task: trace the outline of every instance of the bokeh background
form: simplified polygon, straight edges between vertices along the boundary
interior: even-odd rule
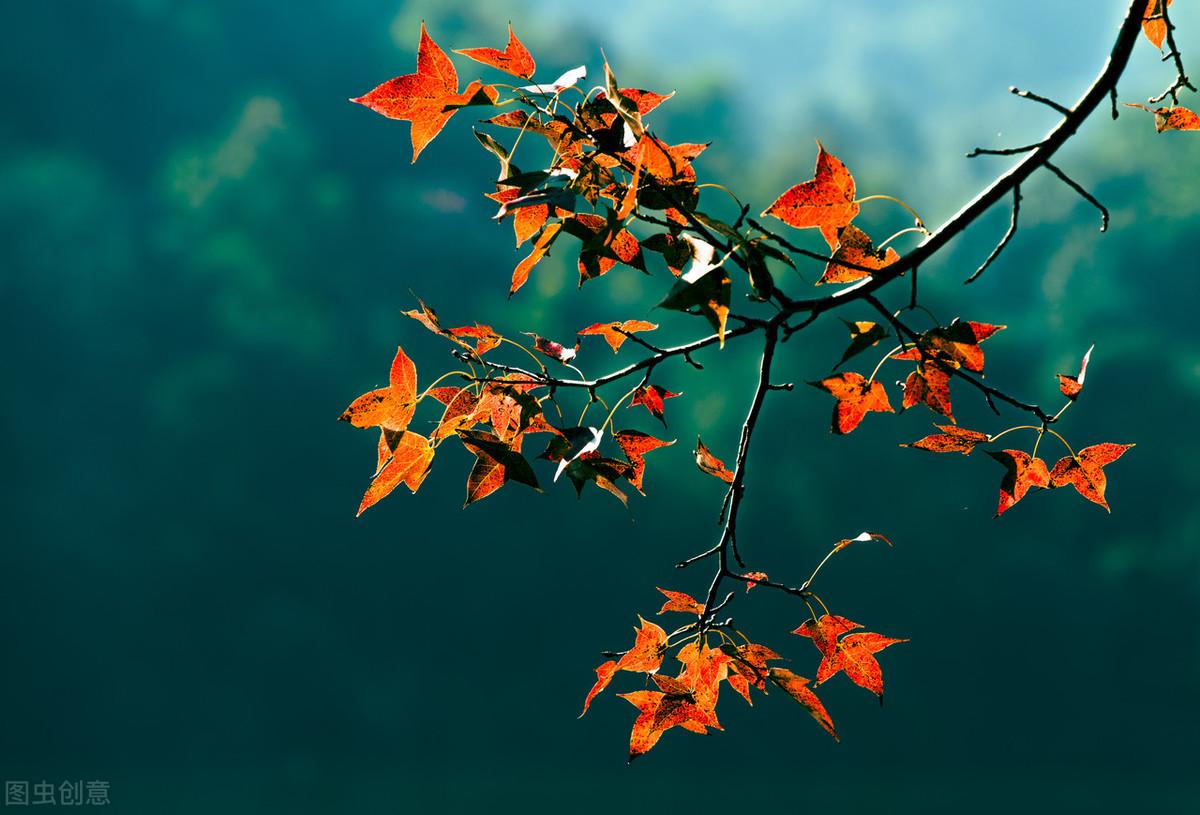
[[[1055,122],[1053,111],[1008,95],[1010,83],[1070,102],[1099,70],[1123,9],[1119,0],[935,2],[491,2],[364,0],[319,4],[182,0],[117,0],[8,6],[0,68],[0,347],[3,546],[0,550],[0,772],[6,780],[108,779],[114,812],[644,812],[697,807],[894,812],[1190,811],[1200,798],[1196,743],[1200,681],[1199,330],[1197,326],[1200,136],[1155,133],[1147,114],[1097,115],[1057,160],[1113,209],[1112,231],[1100,236],[1096,212],[1048,173],[1027,183],[1019,237],[979,283],[961,284],[1007,226],[1007,208],[991,213],[923,272],[929,303],[938,314],[1012,325],[986,345],[992,381],[1048,405],[1058,401],[1054,378],[1096,343],[1086,391],[1063,427],[1079,446],[1107,439],[1139,445],[1110,470],[1111,515],[1067,492],[1034,494],[1001,520],[992,520],[1000,468],[987,457],[934,457],[895,446],[929,430],[928,412],[872,418],[846,439],[826,432],[831,399],[809,387],[771,397],[755,448],[741,542],[754,567],[799,580],[832,541],[872,528],[890,535],[897,547],[854,546],[822,573],[822,595],[839,613],[912,642],[886,652],[887,706],[839,678],[822,693],[844,737],[835,745],[787,699],[722,702],[723,734],[669,733],[646,760],[623,765],[632,708],[609,693],[575,721],[601,648],[625,648],[636,613],[657,610],[656,584],[701,593],[707,576],[671,564],[711,543],[721,486],[689,463],[696,432],[730,456],[755,370],[751,348],[704,353],[707,377],[668,364],[657,379],[686,396],[669,403],[671,448],[652,455],[646,491],[627,511],[608,495],[556,485],[540,496],[517,485],[460,512],[468,455],[446,452],[416,498],[401,491],[356,521],[353,514],[373,466],[374,437],[334,421],[349,399],[381,381],[398,342],[416,359],[424,382],[452,363],[438,339],[400,315],[419,293],[452,325],[475,320],[561,338],[592,321],[650,316],[673,338],[704,330],[686,317],[650,310],[670,281],[620,268],[578,292],[566,252],[540,265],[527,289],[506,303],[508,274],[521,256],[481,195],[495,171],[460,114],[413,167],[407,128],[344,101],[412,67],[421,19],[444,48],[501,44],[508,19],[537,57],[543,81],[582,62],[598,73],[603,47],[624,84],[680,93],[652,117],[668,141],[714,141],[697,168],[760,207],[811,171],[817,137],[849,164],[863,192],[896,193],[937,225],[1008,161],[962,158],[972,146],[1026,144]],[[761,591],[735,602],[738,623],[812,673],[815,651],[787,633],[805,614],[794,602]],[[780,379],[819,379],[841,352],[845,328],[830,318],[786,345]],[[1140,102],[1172,78],[1150,46],[1140,41],[1120,96]],[[1200,61],[1200,11],[1183,2],[1174,13],[1188,61]],[[956,402],[962,423],[994,431],[1008,424],[963,389]],[[878,202],[862,218],[884,234],[906,219]],[[588,373],[614,364],[598,339],[580,357]],[[638,410],[623,424],[657,430]]]

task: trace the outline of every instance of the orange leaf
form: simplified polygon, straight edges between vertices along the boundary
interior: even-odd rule
[[[684,669],[678,678],[691,698],[702,709],[713,712],[718,700],[720,682],[726,679],[731,658],[723,650],[710,648],[706,643],[692,641],[680,649],[675,657],[684,665]]]
[[[906,378],[902,407],[907,409],[918,404],[922,404],[954,421],[951,409],[949,382],[950,373],[935,362],[923,362]]]
[[[637,430],[620,430],[613,435],[613,440],[619,446],[632,467],[627,477],[629,481],[643,495],[643,480],[645,469],[645,454],[655,449],[675,444],[675,440],[667,441],[661,440]]]
[[[608,686],[617,669],[617,661],[610,660],[603,663],[595,669],[597,676],[597,681],[590,690],[585,700],[584,706],[579,718],[586,714],[592,700],[602,691]]]
[[[810,619],[796,629],[792,633],[812,639],[819,652],[824,656],[829,656],[835,652],[838,637],[862,626],[843,617],[825,614],[815,620]]]
[[[681,726],[693,732],[706,733],[706,727],[720,727],[714,714],[689,701],[688,696],[647,690],[618,695],[635,706],[640,711],[631,732],[629,762],[651,750],[664,732],[675,726]]]
[[[402,431],[407,427],[415,410],[416,396],[416,368],[411,360],[399,346],[391,366],[389,387],[371,391],[357,398],[340,416],[338,420],[349,422],[353,427],[363,428],[376,426],[395,431]]]
[[[668,145],[661,140],[649,134],[645,134],[630,152],[633,162],[641,166],[643,173],[667,185],[694,183],[697,177],[691,162],[708,148],[708,144],[690,144]]]
[[[727,483],[732,483],[734,479],[734,474],[726,468],[722,460],[715,457],[702,442],[698,436],[695,454],[695,460],[698,467],[701,471],[714,476]]]
[[[837,245],[837,230],[847,226],[859,212],[859,206],[855,201],[855,183],[851,174],[842,162],[824,149],[818,140],[819,150],[813,179],[794,186],[780,196],[763,214],[772,216],[795,228],[819,228],[831,248]]]
[[[833,722],[822,702],[808,686],[809,680],[783,668],[773,667],[769,673],[771,680],[806,709],[809,713],[835,740],[839,741]]]
[[[477,324],[473,326],[466,326],[450,329],[449,333],[455,337],[469,337],[476,340],[474,352],[478,355],[482,355],[495,348],[501,344],[501,338],[491,326]]]
[[[391,459],[380,469],[364,495],[357,513],[358,517],[368,508],[392,492],[399,484],[404,483],[415,494],[428,472],[434,456],[434,450],[429,440],[418,434],[406,431],[400,436],[392,450]]]
[[[671,591],[658,588],[657,590],[668,598],[658,613],[662,614],[669,611],[697,614],[701,614],[704,610],[704,606],[686,593]]]
[[[655,673],[659,668],[667,648],[667,634],[661,627],[638,616],[642,626],[636,630],[635,646],[625,653],[617,663],[617,669],[635,672]]]
[[[1160,49],[1168,32],[1167,23],[1162,17],[1161,0],[1147,0],[1143,17],[1142,28],[1146,37],[1156,48]],[[1166,5],[1170,6],[1173,0],[1167,0]],[[1147,19],[1151,17],[1156,17],[1156,19]]]
[[[839,640],[831,653],[823,657],[817,672],[817,684],[824,682],[837,673],[844,672],[853,682],[877,695],[882,703],[883,693],[883,681],[881,668],[874,655],[893,644],[908,642],[904,639],[888,638],[876,633],[855,633],[846,635]]]
[[[935,425],[942,433],[929,435],[911,444],[903,444],[899,446],[916,448],[938,453],[959,452],[965,455],[970,454],[974,449],[976,445],[988,442],[990,438],[987,434],[953,425]]]
[[[1134,445],[1126,444],[1102,443],[1081,449],[1076,457],[1064,457],[1057,462],[1049,474],[1049,486],[1056,488],[1071,484],[1083,497],[1111,511],[1105,498],[1106,478],[1103,467],[1117,460]]]
[[[546,254],[563,227],[559,222],[547,226],[535,243],[530,255],[523,259],[514,270],[510,290],[510,297],[526,283],[533,268]]]
[[[460,388],[446,404],[442,417],[430,438],[435,441],[454,435],[458,430],[470,428],[478,422],[477,411],[479,403],[478,397],[467,388]]]
[[[494,48],[477,48],[456,50],[455,52],[481,63],[519,77],[527,79],[531,78],[535,70],[535,62],[531,54],[517,38],[510,23],[508,41],[504,52]]]
[[[854,430],[861,422],[868,412],[895,412],[890,404],[886,391],[881,383],[873,380],[869,381],[856,372],[845,372],[808,384],[827,391],[838,400],[834,409],[831,428],[834,433],[845,434]]]
[[[1007,449],[1002,451],[988,451],[988,455],[1006,467],[1007,471],[1001,485],[999,502],[996,517],[998,517],[1022,499],[1031,487],[1046,488],[1050,486],[1050,475],[1044,461],[1039,458],[1031,458],[1027,453],[1017,450]]]
[[[768,674],[767,661],[783,658],[766,646],[750,643],[745,645],[739,646],[724,645],[723,650],[732,657],[728,667],[731,672],[727,679],[733,688],[745,698],[748,703],[753,704],[749,691],[750,685],[765,692],[765,680]]]
[[[602,335],[615,354],[631,333],[655,330],[658,325],[642,320],[627,320],[623,322],[597,323],[575,333],[579,335]]]
[[[578,263],[580,287],[585,281],[604,275],[619,262],[644,271],[645,267],[640,245],[636,238],[628,230],[612,224],[604,216],[588,213],[581,213],[563,222],[563,228],[585,241]]]
[[[386,117],[412,122],[413,163],[427,144],[436,136],[459,107],[474,104],[492,104],[498,97],[496,90],[477,81],[472,82],[462,94],[458,93],[458,77],[453,65],[447,56],[430,37],[422,23],[417,59],[417,73],[397,77],[378,86],[363,96],[349,100],[363,105]]]
[[[899,255],[891,246],[884,250],[876,250],[870,237],[858,227],[847,225],[837,231],[838,240],[837,247],[817,284],[853,282],[869,276],[870,272],[840,264],[845,263],[874,270],[879,270],[899,260]]]

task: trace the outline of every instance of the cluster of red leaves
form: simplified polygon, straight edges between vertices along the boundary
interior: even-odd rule
[[[874,655],[888,646],[905,641],[870,633],[846,633],[861,627],[845,618],[825,615],[802,625],[792,633],[811,638],[821,655],[815,682],[782,667],[768,664],[784,658],[770,648],[741,637],[742,643],[719,630],[720,647],[709,647],[708,636],[695,634],[695,623],[669,634],[661,627],[640,617],[633,646],[615,659],[610,659],[595,668],[597,679],[586,696],[581,717],[620,671],[647,674],[658,689],[617,694],[639,710],[630,735],[629,761],[649,751],[665,732],[676,726],[703,735],[711,729],[722,729],[715,712],[723,682],[753,706],[752,688],[766,695],[771,684],[800,704],[834,739],[838,738],[832,718],[812,688],[843,672],[852,682],[883,698],[882,671]],[[658,613],[704,614],[704,605],[684,592],[658,589],[667,598]],[[683,665],[675,677],[659,673],[670,649],[678,648],[674,658]]]
[[[888,359],[916,362],[916,368],[908,376],[904,384],[902,410],[921,404],[953,421],[950,393],[950,378],[958,368],[975,373],[983,371],[984,357],[979,344],[1005,327],[969,321],[956,321],[947,326],[937,326],[921,334],[914,343],[890,355]],[[854,430],[870,412],[894,412],[883,383],[854,372],[842,372],[808,384],[832,394],[836,400],[831,426],[833,433],[846,434]],[[875,322],[846,323],[851,330],[851,342],[838,365],[877,343],[888,333]]]
[[[539,481],[523,449],[529,435],[548,433],[551,440],[538,457],[558,464],[555,480],[565,473],[580,493],[589,481],[627,504],[627,494],[616,485],[623,480],[643,495],[646,453],[673,443],[633,429],[618,430],[610,435],[622,458],[607,457],[599,450],[605,434],[593,427],[561,427],[550,422],[542,408],[548,386],[511,373],[486,379],[472,379],[464,386],[437,386],[418,392],[416,364],[398,347],[390,372],[388,386],[371,390],[354,400],[339,418],[358,428],[380,428],[375,472],[359,506],[359,515],[404,483],[415,494],[431,468],[437,448],[447,439],[456,438],[475,459],[467,478],[466,506],[489,496],[511,481],[540,490]],[[506,340],[490,326],[480,325],[444,328],[436,312],[422,302],[419,308],[404,313],[446,340],[481,359]],[[425,435],[410,429],[418,404],[428,398],[441,406],[440,416]],[[578,350],[530,333],[534,350],[566,365]],[[655,415],[662,419],[661,398],[679,395],[657,389],[654,394],[658,401]],[[648,330],[654,326],[633,321],[615,324],[634,330]]]
[[[1081,449],[1059,459],[1052,468],[1035,454],[1015,449],[988,451],[988,455],[1006,468],[1000,487],[997,517],[1019,502],[1032,488],[1051,489],[1071,485],[1085,498],[1109,511],[1105,493],[1107,480],[1103,468],[1119,458],[1134,445],[1103,443]],[[939,433],[931,434],[913,443],[902,445],[937,453],[957,452],[968,456],[978,445],[990,443],[994,439],[987,434],[953,425],[936,425]],[[1078,375],[1057,374],[1059,388],[1070,404],[1082,391],[1092,350],[1090,347],[1084,356]],[[1046,429],[1038,432],[1039,442]]]
[[[454,64],[421,26],[415,73],[398,76],[353,100],[389,118],[411,122],[413,161],[461,107],[523,105],[486,118],[475,138],[501,165],[494,190],[485,194],[499,207],[494,219],[512,218],[516,247],[533,244],[511,273],[509,297],[523,288],[538,265],[569,236],[580,286],[622,265],[648,273],[647,258],[659,256],[675,280],[658,307],[703,317],[724,346],[732,296],[731,256],[746,273],[752,299],[787,301],[774,287],[767,260],[791,265],[791,258],[770,246],[767,234],[742,234],[747,208],[732,226],[702,212],[695,162],[708,145],[664,142],[648,129],[645,118],[672,95],[621,86],[605,63],[603,91],[581,93],[582,100],[570,106],[560,95],[587,77],[583,66],[552,80],[516,88],[473,80],[461,91]],[[473,371],[451,373],[419,392],[416,367],[398,348],[386,386],[363,393],[340,417],[358,428],[379,428],[375,471],[358,510],[360,514],[403,483],[416,493],[431,469],[437,448],[448,439],[457,439],[474,459],[468,475],[466,505],[482,499],[512,480],[541,490],[528,454],[529,436],[547,433],[548,443],[536,458],[556,464],[554,481],[565,474],[580,494],[588,482],[627,503],[621,480],[642,493],[648,452],[674,443],[634,429],[611,430],[614,408],[601,426],[552,424],[542,407],[555,397],[548,380],[486,357],[509,340],[485,324],[444,328],[433,310],[423,304],[405,314],[454,345]],[[752,704],[752,687],[764,694],[771,683],[796,700],[836,740],[835,725],[812,689],[839,673],[883,699],[883,676],[876,654],[901,640],[866,631],[845,617],[816,614],[792,633],[811,639],[820,655],[815,682],[771,663],[783,657],[741,635],[741,644],[706,618],[706,606],[685,593],[659,589],[667,599],[658,613],[685,613],[698,619],[672,633],[642,618],[631,649],[599,665],[583,712],[621,671],[647,674],[655,687],[619,694],[638,710],[630,740],[630,760],[650,750],[674,726],[702,734],[721,727],[715,712],[722,682]],[[809,383],[835,397],[831,431],[848,435],[872,412],[896,413],[876,373],[888,360],[914,363],[903,384],[901,411],[921,404],[950,421],[908,447],[965,454],[1000,438],[956,425],[949,383],[955,375],[983,375],[982,343],[1005,326],[958,320],[914,336],[893,320],[907,338],[867,376],[849,370]],[[900,254],[853,223],[863,200],[847,166],[819,143],[813,177],[786,190],[764,213],[797,229],[818,229],[831,252],[818,284],[854,283],[897,262]],[[1107,510],[1105,468],[1133,445],[1103,443],[1071,452],[1051,467],[1033,452],[1011,449],[987,452],[1005,467],[997,515],[1004,513],[1032,490],[1069,486]],[[602,337],[615,354],[628,341],[658,352],[638,334],[659,328],[644,319],[592,324],[576,332],[574,346],[530,332],[532,352],[574,369],[583,337]],[[467,48],[454,52],[521,79],[532,80],[537,64],[510,27],[505,48]],[[846,322],[851,341],[833,370],[879,344],[890,332],[877,322]],[[643,383],[622,397],[666,424],[664,402],[680,395],[649,381],[650,365]],[[1154,114],[1157,130],[1200,130],[1200,118],[1187,108],[1134,106]],[[732,486],[738,476],[697,438],[693,459],[700,471]],[[551,156],[539,170],[521,171],[512,156],[522,139],[543,141]],[[1160,0],[1148,0],[1143,29],[1160,49],[1168,33]],[[726,573],[723,559],[721,576],[809,596],[811,578],[798,590],[770,581],[765,572]],[[1059,374],[1059,389],[1071,405],[1082,392],[1091,350],[1075,375]],[[421,434],[411,429],[418,406],[430,396],[441,412]],[[672,648],[681,667],[675,677],[659,673]],[[837,542],[830,555],[855,542],[886,538],[874,532]],[[630,231],[634,222],[653,227],[651,235]],[[1037,429],[1039,443],[1049,427],[1063,411]],[[465,385],[438,386],[456,373]],[[510,147],[500,142],[515,131]]]

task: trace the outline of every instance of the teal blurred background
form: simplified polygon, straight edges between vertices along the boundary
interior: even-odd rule
[[[602,46],[625,85],[680,92],[651,119],[668,141],[714,141],[697,165],[702,179],[726,182],[758,208],[811,171],[817,137],[848,163],[861,191],[898,194],[938,225],[1008,161],[961,158],[969,148],[1032,142],[1056,120],[1053,111],[1008,95],[1010,83],[1071,102],[1108,53],[1123,2],[731,3],[379,2],[312,4],[113,0],[106,3],[35,3],[6,7],[0,154],[0,339],[4,544],[0,551],[0,773],[6,779],[108,779],[114,811],[143,813],[536,811],[595,812],[701,807],[892,812],[1193,811],[1199,800],[1196,693],[1200,686],[1199,330],[1197,326],[1200,136],[1155,133],[1147,114],[1096,115],[1057,161],[1113,209],[1111,233],[1098,235],[1096,212],[1047,173],[1027,184],[1019,237],[979,283],[961,284],[1006,228],[1007,208],[992,212],[923,273],[929,303],[938,315],[1012,324],[987,345],[991,381],[1046,405],[1058,402],[1054,379],[1096,342],[1086,393],[1063,424],[1078,446],[1106,440],[1139,445],[1110,470],[1111,517],[1072,493],[1036,493],[1000,520],[992,520],[1000,468],[984,456],[938,458],[895,446],[929,430],[930,413],[872,417],[845,439],[826,432],[831,399],[809,388],[772,396],[759,432],[740,539],[752,566],[798,581],[832,542],[870,528],[890,535],[897,548],[854,546],[822,573],[822,595],[836,612],[912,642],[886,652],[887,706],[839,678],[822,693],[843,737],[836,745],[782,695],[720,707],[726,732],[703,738],[675,730],[632,768],[623,764],[633,709],[608,692],[576,722],[600,649],[626,647],[636,615],[658,609],[657,584],[700,594],[708,577],[671,564],[713,542],[721,486],[689,463],[695,433],[729,458],[755,373],[752,348],[705,352],[705,376],[671,364],[655,378],[686,396],[668,404],[674,447],[652,455],[645,498],[626,510],[600,491],[509,489],[460,512],[469,457],[445,447],[419,497],[400,491],[356,521],[353,514],[372,469],[375,437],[334,421],[349,399],[380,382],[398,342],[416,359],[424,383],[452,363],[438,339],[400,315],[418,293],[454,325],[476,320],[560,338],[593,321],[649,317],[678,339],[706,330],[686,317],[650,310],[670,281],[620,268],[578,292],[567,252],[547,261],[511,303],[504,299],[518,251],[482,196],[495,165],[470,136],[467,110],[410,166],[408,128],[344,101],[412,68],[420,20],[444,48],[502,44],[508,19],[537,58],[542,81],[583,62],[597,75]],[[804,618],[794,602],[759,591],[731,607],[742,628],[814,670],[811,647],[786,633]],[[829,318],[787,344],[779,379],[819,379],[841,351],[845,328]],[[1143,101],[1172,78],[1144,40],[1121,87],[1122,100]],[[964,425],[994,431],[1007,424],[961,388],[955,410]],[[1185,2],[1174,13],[1186,57],[1200,61],[1200,11]],[[862,222],[884,235],[906,219],[874,202]],[[614,363],[598,339],[579,358],[590,374]],[[651,420],[630,412],[625,423],[655,433]],[[463,81],[480,73],[458,58]]]

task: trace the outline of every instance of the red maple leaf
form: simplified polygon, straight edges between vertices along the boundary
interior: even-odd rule
[[[1105,498],[1106,478],[1103,467],[1117,460],[1134,445],[1126,444],[1102,443],[1084,448],[1074,457],[1068,456],[1060,459],[1049,473],[1049,485],[1054,488],[1071,485],[1084,497],[1110,511],[1109,506]]]
[[[363,105],[386,117],[412,122],[413,163],[424,148],[442,129],[459,107],[475,104],[493,104],[499,96],[494,87],[473,80],[460,95],[458,91],[458,76],[452,62],[430,37],[423,24],[418,48],[416,73],[400,76],[383,83],[362,96],[349,100]]]
[[[658,328],[657,324],[642,320],[627,320],[623,322],[597,323],[589,326],[577,332],[578,335],[584,336],[597,335],[602,336],[612,349],[616,353],[624,342],[629,339],[628,335],[637,332],[651,331]]]
[[[919,404],[924,404],[935,412],[939,413],[954,421],[951,408],[949,381],[950,373],[937,362],[929,361],[919,363],[916,369],[906,378],[902,406],[904,410]]]
[[[454,51],[474,60],[513,75],[527,79],[532,78],[535,68],[535,62],[531,54],[519,40],[513,31],[510,23],[508,28],[509,38],[504,51],[493,48],[484,48],[463,49]]]
[[[889,402],[886,391],[880,382],[865,379],[861,374],[853,372],[844,372],[809,384],[830,393],[838,400],[833,412],[831,427],[832,432],[839,434],[849,433],[857,427],[868,412],[894,412]]]
[[[792,633],[812,639],[819,652],[824,656],[832,654],[836,647],[838,637],[862,626],[844,617],[826,614],[816,619],[810,619],[796,629]]]
[[[1000,488],[1000,495],[996,517],[1000,516],[1023,498],[1031,487],[1046,488],[1050,486],[1050,475],[1044,460],[1032,457],[1023,451],[1007,449],[1002,451],[988,451],[988,455],[1005,466],[1007,471]]]
[[[848,634],[840,639],[831,653],[823,656],[817,672],[816,683],[820,684],[839,672],[844,672],[853,682],[877,695],[882,703],[883,693],[882,671],[874,654],[894,644],[905,642],[908,640],[885,637],[874,632]]]
[[[870,237],[858,227],[847,225],[837,231],[837,247],[817,284],[853,282],[869,276],[871,272],[858,267],[873,270],[880,270],[900,259],[896,250],[890,247],[885,250],[876,249]]]
[[[990,438],[987,434],[953,425],[934,425],[943,432],[935,434],[931,434],[913,443],[903,444],[899,446],[916,448],[938,453],[957,452],[967,455],[971,453],[978,444],[989,442]]]
[[[644,494],[643,489],[643,481],[645,469],[645,454],[655,449],[675,444],[675,440],[667,441],[661,440],[637,430],[620,430],[613,435],[613,440],[619,446],[632,467],[627,477],[629,482],[640,492]]]
[[[831,248],[838,245],[838,230],[848,225],[859,212],[859,206],[855,200],[855,183],[851,174],[842,162],[824,149],[818,140],[819,150],[813,179],[796,185],[782,194],[763,214],[772,216],[795,228],[818,228]]]
[[[659,386],[651,384],[637,387],[629,407],[643,406],[666,426],[664,415],[664,400],[682,395],[681,393],[672,392]]]

